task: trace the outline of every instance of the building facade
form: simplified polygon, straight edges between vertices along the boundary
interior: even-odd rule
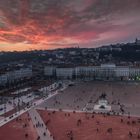
[[[7,72],[4,74],[0,75],[0,86],[4,86],[5,85],[8,83],[11,84],[9,83],[14,83],[15,81],[19,81],[25,79],[23,78],[28,78],[32,77],[32,69],[30,68],[20,68],[22,69]]]
[[[50,69],[48,65],[45,69],[45,75],[48,76],[48,75],[53,77],[55,75],[57,79],[74,79],[97,80],[131,80],[138,80],[138,79],[140,75],[140,67],[136,67],[122,66],[117,66],[114,64],[103,64],[99,66],[80,66],[68,68],[67,67],[59,68],[55,67],[55,69]],[[47,69],[48,67],[48,71]]]
[[[73,68],[56,68],[56,77],[59,79],[73,79],[73,76],[75,75],[74,71],[75,73],[75,69]]]

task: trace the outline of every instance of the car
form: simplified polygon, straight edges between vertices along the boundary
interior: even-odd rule
[[[8,117],[10,118],[9,119],[13,118],[13,115],[12,115]]]
[[[2,109],[4,108],[0,108],[0,111],[4,110]]]

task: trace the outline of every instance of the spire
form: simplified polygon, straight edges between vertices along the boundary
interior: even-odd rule
[[[136,45],[140,45],[140,40],[136,38],[135,43]]]
[[[137,44],[138,40],[136,37],[135,43]]]

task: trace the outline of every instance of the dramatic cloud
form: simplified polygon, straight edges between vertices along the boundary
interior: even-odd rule
[[[0,3],[0,50],[26,50],[33,49],[50,49],[59,47],[72,47],[78,44],[82,47],[95,47],[104,44],[127,41],[130,41],[136,37],[140,37],[140,0],[1,0]]]

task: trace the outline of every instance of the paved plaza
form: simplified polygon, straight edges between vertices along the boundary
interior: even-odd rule
[[[129,114],[135,116],[139,116],[140,114],[140,83],[120,82],[80,82],[82,83],[77,83],[73,86],[70,86],[65,90],[61,92],[61,90],[59,95],[54,96],[39,106],[44,108],[61,109],[66,109],[77,110],[94,111],[94,107],[98,102],[99,98],[102,94],[106,94],[106,98],[109,104],[110,106],[111,104],[112,111],[117,113],[124,114]]]
[[[128,140],[132,138],[135,140],[140,138],[139,123],[140,125],[140,101],[139,103],[140,95],[140,84],[132,82],[99,82],[76,82],[71,85],[64,84],[62,88],[50,91],[47,97],[43,98],[33,101],[32,106],[23,110],[18,113],[12,115],[12,118],[1,118],[0,125],[1,125],[0,130],[1,135],[0,136],[3,140],[9,140],[10,136],[5,136],[5,131],[7,130],[11,131],[15,134],[15,132],[20,125],[23,126],[19,128],[19,135],[16,135],[10,138],[13,140],[20,139],[21,136],[23,140],[28,138],[30,140],[89,140],[93,139],[102,140],[104,135],[105,140],[116,140],[120,139],[124,140]],[[104,103],[106,107],[110,107],[108,111],[106,108],[105,114],[100,112],[101,111],[95,108],[100,105],[104,105]],[[30,124],[27,130],[22,128],[26,124]],[[17,121],[17,118],[23,118],[22,121]],[[30,134],[32,130],[33,135]],[[31,99],[27,99],[28,102]],[[101,110],[104,110],[102,107]]]
[[[140,138],[140,132],[139,127],[140,129],[140,123],[138,118],[136,117],[128,117],[108,115],[102,114],[98,114],[79,112],[72,112],[56,111],[52,111],[38,110],[38,111],[45,123],[45,124],[52,134],[54,138],[54,140],[139,140]]]

